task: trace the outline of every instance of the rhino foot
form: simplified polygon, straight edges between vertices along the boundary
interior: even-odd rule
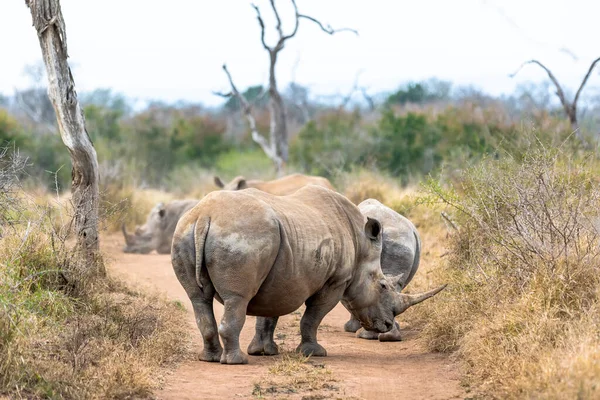
[[[345,323],[344,327],[344,331],[353,333],[357,331],[361,328],[360,322],[357,320],[353,318],[349,320],[349,321]]]
[[[401,341],[402,339],[400,333],[400,328],[398,323],[394,321],[394,326],[392,330],[388,332],[379,334],[379,341],[382,342],[394,342]]]
[[[221,359],[222,354],[222,350],[214,351],[207,351],[206,349],[200,354],[199,358],[201,361],[210,362],[219,362]]]
[[[249,355],[255,355],[259,356],[264,355],[268,356],[273,355],[278,355],[279,353],[277,344],[273,341],[264,341],[262,342],[255,337],[249,345],[247,350]]]
[[[379,338],[380,334],[380,333],[373,331],[368,331],[363,328],[362,328],[356,333],[356,337],[363,339],[371,340],[375,340]]]
[[[296,351],[302,354],[307,357],[312,356],[319,357],[323,357],[327,356],[327,352],[324,347],[317,343],[302,343],[297,347]]]
[[[248,356],[241,351],[242,350],[238,350],[238,351],[227,353],[224,352],[221,356],[220,360],[221,364],[247,364],[248,362]]]

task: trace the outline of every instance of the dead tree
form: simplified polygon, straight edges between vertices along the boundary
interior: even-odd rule
[[[76,235],[76,249],[84,258],[86,265],[85,273],[104,273],[99,255],[98,216],[99,194],[99,178],[97,157],[96,152],[86,130],[83,113],[77,98],[74,81],[67,61],[68,55],[66,30],[59,0],[26,0],[26,4],[30,9],[34,26],[37,32],[48,79],[48,95],[54,107],[61,137],[70,154],[72,163],[72,200],[75,214],[73,224]]]
[[[596,65],[600,60],[600,58],[596,58],[591,64],[588,71],[578,89],[572,102],[569,102],[566,98],[563,89],[554,75],[547,67],[537,60],[531,60],[522,64],[517,71],[509,76],[514,77],[526,64],[536,64],[544,70],[556,88],[556,94],[559,99],[568,118],[572,129],[575,133],[576,137],[587,147],[588,145],[586,140],[579,128],[577,117],[577,103],[581,93]]]
[[[270,115],[270,132],[268,140],[256,130],[256,126],[253,120],[250,107],[248,103],[234,86],[233,81],[225,64],[223,68],[227,75],[233,91],[225,96],[236,96],[240,102],[243,111],[251,126],[253,140],[260,145],[264,152],[275,164],[278,175],[282,175],[284,167],[288,160],[288,132],[285,106],[277,85],[275,69],[279,53],[284,47],[286,41],[294,37],[298,31],[300,19],[305,19],[313,22],[318,25],[321,30],[331,35],[341,31],[348,31],[358,34],[355,30],[347,28],[333,29],[330,25],[325,26],[318,20],[310,16],[299,13],[295,0],[291,0],[294,10],[294,18],[295,24],[291,33],[286,35],[283,31],[281,18],[275,4],[275,0],[269,0],[276,19],[276,28],[278,35],[278,40],[275,46],[268,46],[265,40],[265,26],[259,7],[253,4],[252,6],[256,12],[258,22],[261,29],[261,43],[269,55],[269,81],[268,88]]]

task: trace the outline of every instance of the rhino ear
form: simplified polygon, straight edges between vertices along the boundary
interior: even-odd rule
[[[163,203],[159,203],[158,208],[158,214],[161,218],[165,216],[166,211],[165,207]]]
[[[379,221],[375,219],[368,217],[367,216],[367,221],[365,225],[365,233],[368,238],[374,241],[379,240],[381,239],[382,227]]]
[[[224,184],[218,176],[214,176],[214,182],[217,187],[222,188],[225,186]]]
[[[247,183],[244,177],[240,178],[237,184],[237,190],[241,190],[247,188]]]

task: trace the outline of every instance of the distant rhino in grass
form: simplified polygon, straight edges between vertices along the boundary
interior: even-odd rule
[[[413,223],[403,216],[374,199],[367,199],[359,204],[358,207],[362,214],[370,218],[376,219],[381,222],[383,229],[383,245],[381,257],[381,267],[384,274],[394,280],[398,292],[404,289],[413,278],[419,266],[421,249],[421,241],[417,230]],[[390,332],[380,334],[360,329],[360,322],[353,317],[343,326],[346,332],[357,332],[357,337],[368,339],[378,339],[382,341],[401,341],[398,322],[394,322],[394,327]]]
[[[381,225],[377,220],[366,217],[345,197],[333,191],[309,184],[289,196],[276,196],[254,189],[238,191],[218,191],[210,193],[180,219],[173,238],[172,261],[175,274],[191,301],[204,344],[201,360],[231,364],[248,363],[248,357],[240,350],[239,337],[247,315],[257,315],[257,334],[247,350],[252,354],[273,354],[278,350],[271,337],[258,336],[265,331],[258,321],[270,323],[274,329],[278,317],[292,312],[305,303],[306,309],[300,322],[301,342],[296,350],[305,355],[324,356],[328,353],[317,341],[317,329],[323,318],[341,300],[365,329],[386,332],[393,328],[395,315],[439,292],[443,287],[418,295],[399,294],[380,268],[382,242]],[[225,305],[221,322],[217,327],[213,307],[213,298]]]
[[[166,204],[161,202],[157,204],[149,213],[145,224],[141,227],[137,227],[134,234],[128,233],[123,223],[122,230],[126,244],[122,251],[129,253],[147,254],[154,250],[161,254],[170,254],[171,250],[171,244],[177,223],[182,215],[197,204],[199,200],[175,200]]]
[[[306,175],[295,173],[271,181],[253,180],[246,180],[242,175],[235,178],[230,182],[225,185],[217,175],[214,178],[215,185],[224,190],[240,190],[250,188],[255,188],[265,192],[277,195],[287,195],[293,193],[302,187],[310,184],[324,187],[331,190],[335,190],[329,180],[323,177]]]

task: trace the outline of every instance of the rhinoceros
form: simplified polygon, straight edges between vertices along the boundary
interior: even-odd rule
[[[126,253],[137,253],[146,254],[154,250],[161,254],[169,254],[171,251],[171,244],[176,225],[182,215],[198,203],[198,200],[175,200],[166,204],[161,202],[157,204],[150,212],[144,225],[136,228],[135,234],[130,234],[126,231],[125,224],[122,225],[122,229],[125,239],[126,244],[123,250]]]
[[[393,277],[397,285],[395,289],[399,292],[405,288],[415,275],[420,263],[421,241],[417,230],[413,223],[403,216],[374,199],[367,199],[358,205],[359,210],[367,217],[379,220],[383,227],[383,239],[381,259],[381,267],[385,276]],[[401,340],[398,322],[394,322],[394,327],[390,332],[379,334],[361,329],[359,321],[352,317],[344,326],[344,330],[348,332],[357,332],[357,337],[368,339],[378,339],[382,341],[397,341]]]
[[[365,217],[355,205],[339,193],[310,184],[287,196],[276,196],[256,189],[211,192],[181,218],[174,234],[171,257],[174,272],[191,301],[204,344],[200,360],[230,364],[248,363],[248,356],[240,350],[239,336],[247,315],[266,317],[259,320],[275,324],[277,317],[291,313],[304,303],[307,307],[300,322],[301,342],[296,350],[305,355],[326,356],[327,352],[317,341],[317,329],[324,316],[342,299],[354,317],[368,330],[386,332],[393,328],[395,316],[409,307],[434,295],[444,287],[419,295],[399,294],[390,280],[383,275],[380,264],[382,242],[381,225],[377,220]],[[266,354],[274,343],[271,338],[255,337],[247,351],[252,354]],[[224,305],[224,314],[218,329],[213,310],[213,298]],[[266,330],[257,321],[257,333]]]
[[[335,190],[327,178],[322,177],[305,175],[296,173],[282,177],[278,179],[270,181],[254,180],[247,180],[242,176],[238,176],[225,185],[218,176],[213,177],[215,184],[220,188],[227,190],[239,190],[249,188],[254,188],[276,195],[284,195],[291,194],[302,187],[311,184],[321,186],[333,190]]]

